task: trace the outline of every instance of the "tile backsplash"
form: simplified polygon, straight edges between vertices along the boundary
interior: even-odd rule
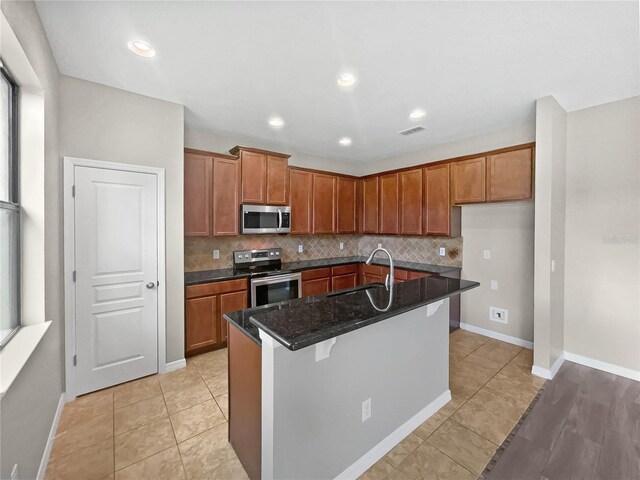
[[[414,237],[371,235],[327,235],[305,236],[275,235],[242,235],[233,237],[185,237],[185,271],[196,271],[232,267],[232,252],[239,250],[280,247],[283,251],[283,261],[293,261],[346,256],[366,256],[380,243],[392,253],[393,259],[441,265],[462,266],[462,237],[455,238],[443,237]],[[443,257],[439,256],[439,247],[445,247],[448,254]],[[213,259],[213,249],[219,250],[219,259]],[[298,245],[303,245],[303,253],[298,253]],[[344,248],[340,250],[340,242],[344,243]]]

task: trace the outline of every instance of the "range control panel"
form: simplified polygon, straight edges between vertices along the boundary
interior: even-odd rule
[[[259,249],[233,252],[234,264],[241,264],[257,262],[273,261],[277,261],[281,260],[282,248],[273,248],[271,249]]]

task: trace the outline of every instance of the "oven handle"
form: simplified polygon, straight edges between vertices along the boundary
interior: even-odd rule
[[[298,298],[302,298],[302,284],[301,273],[293,273],[291,274],[285,274],[281,275],[264,277],[264,278],[251,279],[250,283],[251,295],[251,306],[256,308],[256,287],[267,284],[278,283],[284,281],[298,280]]]

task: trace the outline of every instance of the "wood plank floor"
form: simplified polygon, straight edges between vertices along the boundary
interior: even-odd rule
[[[640,382],[635,381],[566,361],[554,379],[547,383],[537,402],[500,456],[497,462],[485,476],[485,480],[568,480],[572,479],[589,480],[627,480],[640,479]]]

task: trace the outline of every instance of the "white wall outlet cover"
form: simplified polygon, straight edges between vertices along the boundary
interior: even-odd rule
[[[298,247],[298,253],[303,253],[304,251],[304,246],[301,244],[299,244]]]
[[[370,418],[372,413],[371,398],[367,398],[362,404],[362,423]]]
[[[343,250],[344,248],[344,242],[340,242],[339,245],[340,250]]]
[[[331,351],[336,342],[336,337],[316,344],[315,361],[318,362],[325,359],[330,357]]]
[[[440,247],[439,250],[439,255],[441,256],[445,256],[446,254],[446,248],[444,247]]]
[[[552,259],[551,262],[551,272],[554,272],[556,267],[556,263],[554,259]]]
[[[496,280],[491,280],[491,284],[490,282],[491,288],[493,290],[498,290],[498,281]]]
[[[218,249],[214,249],[213,252],[213,258],[215,259],[219,259],[220,257],[220,251]]]
[[[377,248],[383,248],[383,244],[382,243],[378,243],[377,246]]]
[[[508,324],[508,310],[503,308],[495,307],[490,307],[490,312],[489,319],[499,323]]]
[[[484,250],[483,253],[483,258],[486,260],[490,260],[491,258],[491,250]]]

